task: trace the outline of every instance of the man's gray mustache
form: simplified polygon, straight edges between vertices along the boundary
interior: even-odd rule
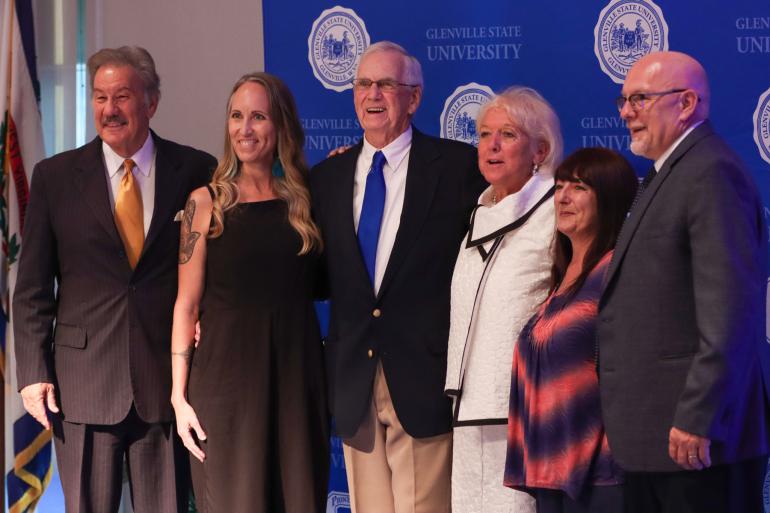
[[[115,123],[113,122],[121,123],[125,123],[126,121],[125,119],[117,116],[114,116],[110,117],[102,118],[101,124],[102,122],[102,124]]]

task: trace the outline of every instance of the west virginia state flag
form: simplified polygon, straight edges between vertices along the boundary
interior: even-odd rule
[[[0,314],[0,341],[5,390],[5,452],[6,492],[8,499],[8,511],[12,513],[25,513],[32,512],[50,479],[52,471],[52,451],[51,434],[24,411],[17,390],[10,308],[15,281],[25,212],[28,200],[30,177],[33,166],[44,157],[44,150],[39,102],[39,84],[37,79],[32,0],[0,0],[0,117],[0,184],[2,191],[0,198],[0,229],[2,233],[2,251],[0,255],[0,295],[3,299]]]

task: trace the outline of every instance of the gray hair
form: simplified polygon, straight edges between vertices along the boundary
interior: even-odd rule
[[[87,63],[91,88],[93,91],[94,78],[99,68],[106,65],[121,66],[131,66],[137,73],[144,84],[146,100],[154,99],[156,102],[160,97],[160,78],[156,72],[154,60],[147,50],[138,46],[123,46],[118,48],[105,48],[98,51],[89,58]]]
[[[363,53],[359,61],[359,65],[368,55],[378,52],[385,52],[390,51],[398,53],[403,57],[403,65],[404,77],[400,79],[411,85],[419,85],[422,89],[424,84],[421,65],[417,58],[410,54],[401,46],[396,43],[389,41],[380,41],[370,45]]]
[[[548,152],[540,167],[540,172],[552,176],[556,167],[562,159],[563,147],[563,141],[558,116],[548,101],[544,99],[542,95],[532,88],[521,86],[512,86],[498,94],[480,108],[477,118],[477,131],[490,108],[499,108],[504,110],[512,122],[530,138],[534,144],[542,142],[548,146]]]

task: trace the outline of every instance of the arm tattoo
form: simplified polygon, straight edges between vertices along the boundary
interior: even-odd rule
[[[192,354],[194,349],[193,344],[186,349],[182,351],[177,352],[171,351],[172,356],[180,356],[184,359],[186,360],[190,360]]]
[[[192,223],[196,206],[194,200],[189,199],[185,206],[182,222],[180,243],[179,252],[179,264],[185,264],[191,259],[195,245],[201,234],[192,230]]]

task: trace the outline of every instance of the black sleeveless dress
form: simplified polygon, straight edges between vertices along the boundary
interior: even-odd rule
[[[224,231],[220,237],[207,240],[207,255],[205,289],[201,305],[201,340],[193,358],[188,389],[189,399],[208,438],[200,444],[207,457],[202,464],[191,456],[193,483],[199,513],[320,513],[325,511],[329,462],[329,433],[322,349],[318,326],[312,302],[318,259],[316,254],[298,256],[302,240],[288,222],[286,203],[280,199],[241,204],[226,213]]]

